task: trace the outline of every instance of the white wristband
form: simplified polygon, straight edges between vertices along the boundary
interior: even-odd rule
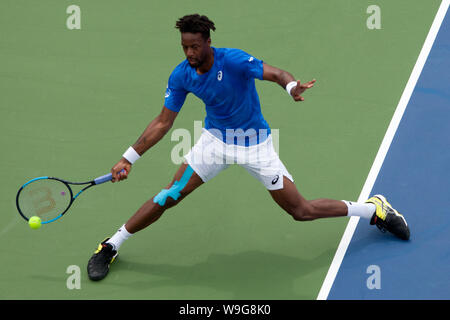
[[[297,81],[293,81],[289,82],[286,86],[286,90],[289,95],[291,95],[291,89],[297,85]]]
[[[134,149],[134,148],[130,146],[123,155],[123,157],[127,160],[132,164],[137,160],[141,157],[140,156]]]

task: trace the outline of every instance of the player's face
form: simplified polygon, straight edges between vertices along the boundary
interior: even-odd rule
[[[191,67],[198,68],[204,63],[207,59],[208,54],[210,54],[210,46],[211,42],[210,38],[206,40],[202,37],[201,33],[181,33],[181,41],[184,53]]]

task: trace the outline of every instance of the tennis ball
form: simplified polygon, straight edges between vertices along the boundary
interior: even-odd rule
[[[41,220],[38,216],[34,216],[29,219],[28,223],[31,229],[39,229],[41,226]]]

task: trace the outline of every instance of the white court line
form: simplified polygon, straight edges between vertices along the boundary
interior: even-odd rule
[[[405,110],[418,80],[441,25],[450,4],[450,0],[443,0],[438,10],[415,65],[402,95],[374,161],[357,202],[364,202],[369,196],[393,139]],[[336,252],[330,267],[318,295],[317,300],[326,300],[328,296],[349,244],[354,233],[360,217],[351,217]]]

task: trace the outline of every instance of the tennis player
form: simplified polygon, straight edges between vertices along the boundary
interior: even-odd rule
[[[215,25],[209,18],[203,15],[194,14],[182,17],[175,23],[181,34],[181,43],[186,59],[176,66],[169,78],[162,111],[147,127],[137,141],[127,149],[119,161],[111,170],[114,182],[126,179],[131,170],[132,164],[154,145],[171,129],[188,93],[193,93],[205,103],[206,111],[205,125],[200,138],[185,157],[185,162],[181,165],[170,183],[156,195],[143,204],[133,216],[111,237],[101,242],[86,266],[90,280],[101,280],[108,274],[110,265],[114,260],[122,243],[131,236],[158,220],[167,209],[178,204],[184,197],[231,165],[239,164],[264,185],[276,203],[297,221],[307,221],[320,218],[358,216],[368,220],[370,224],[375,225],[383,231],[387,230],[402,239],[409,240],[409,228],[403,216],[389,204],[383,195],[375,195],[363,203],[341,200],[323,199],[307,200],[298,192],[293,178],[280,159],[273,146],[270,127],[262,115],[259,98],[255,86],[255,79],[271,81],[282,87],[293,100],[299,102],[304,101],[303,94],[314,86],[315,80],[302,83],[294,78],[290,73],[270,65],[240,49],[218,48],[211,46],[210,30],[215,31]]]

